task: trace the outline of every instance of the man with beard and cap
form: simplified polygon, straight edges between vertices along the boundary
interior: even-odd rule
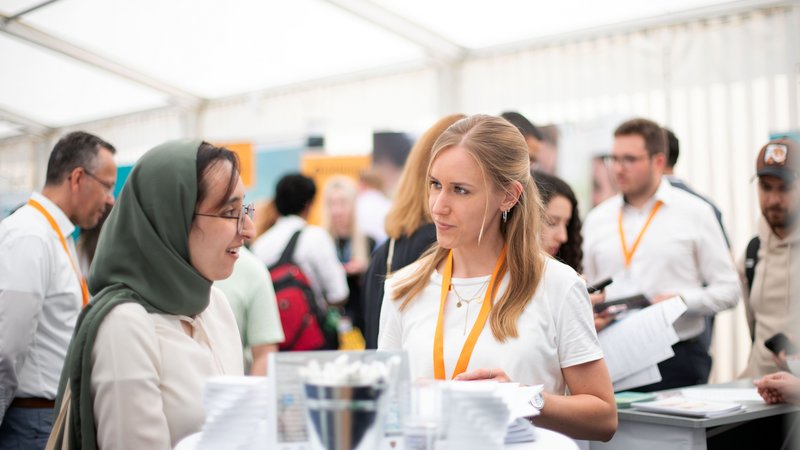
[[[0,223],[0,449],[27,449],[44,448],[53,420],[53,405],[64,360],[79,312],[89,301],[89,293],[79,266],[73,235],[76,226],[84,229],[93,228],[114,203],[113,193],[117,172],[113,157],[115,150],[112,145],[89,133],[75,131],[58,140],[49,157],[44,188],[39,192],[34,192],[26,204]]]
[[[796,335],[800,316],[800,283],[790,275],[800,273],[800,233],[797,226],[798,210],[798,144],[789,139],[772,140],[761,148],[756,160],[756,171],[758,198],[761,211],[757,235],[750,243],[744,257],[737,266],[742,281],[747,318],[753,344],[745,373],[747,377],[768,374],[781,369],[770,350],[765,347],[764,342],[776,334],[781,332],[789,336]]]

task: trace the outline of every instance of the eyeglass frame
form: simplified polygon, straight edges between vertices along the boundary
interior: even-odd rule
[[[230,219],[237,219],[237,233],[242,234],[244,227],[244,217],[247,216],[253,221],[254,217],[255,209],[254,202],[242,205],[239,216],[231,216],[216,214],[198,213],[194,213],[195,216],[200,216],[217,218]]]
[[[619,164],[621,166],[626,167],[630,167],[637,163],[637,162],[651,158],[650,153],[645,155],[636,156],[628,155],[620,156],[618,157],[614,155],[604,155],[603,160],[609,165]]]
[[[109,195],[112,195],[114,191],[116,183],[109,183],[103,180],[98,177],[93,173],[86,168],[82,168],[85,174],[86,174],[97,182],[104,187]]]

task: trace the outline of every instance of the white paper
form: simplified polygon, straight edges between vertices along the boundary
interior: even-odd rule
[[[605,361],[608,366],[612,382],[618,382],[653,366],[664,360],[674,356],[671,346],[680,340],[672,327],[672,323],[686,311],[686,305],[678,297],[652,305],[637,312],[632,312],[623,319],[610,326],[599,333],[600,342],[603,349]]]
[[[662,378],[657,365],[652,365],[636,373],[621,379],[613,383],[613,390],[616,392],[634,389],[634,388],[662,381]]]
[[[536,439],[536,427],[527,419],[521,417],[514,420],[509,426],[504,440],[506,444],[510,444],[528,442],[534,442]]]
[[[728,402],[723,403],[719,402],[710,402],[701,400],[689,399],[680,396],[676,396],[650,402],[645,402],[633,403],[631,406],[635,409],[643,411],[661,413],[683,415],[693,417],[713,417],[739,411],[743,408],[741,404]]]
[[[712,402],[749,402],[764,403],[763,399],[758,393],[756,388],[702,388],[697,387],[684,389],[681,392],[684,397]]]
[[[515,383],[497,383],[497,393],[501,396],[511,412],[510,419],[510,423],[518,418],[533,417],[539,414],[539,410],[532,406],[529,400],[539,393],[543,390],[543,385],[526,386]]]

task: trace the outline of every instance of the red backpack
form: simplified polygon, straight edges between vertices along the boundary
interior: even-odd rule
[[[274,288],[285,340],[278,348],[282,351],[295,351],[318,350],[326,347],[326,337],[323,331],[324,316],[315,300],[315,296],[308,279],[301,269],[293,260],[294,249],[302,229],[294,233],[278,261],[274,265],[268,267]]]

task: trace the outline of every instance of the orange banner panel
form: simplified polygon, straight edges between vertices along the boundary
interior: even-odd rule
[[[248,142],[241,142],[237,143],[229,143],[215,144],[229,149],[238,155],[240,163],[240,174],[246,188],[252,187],[256,181],[256,176],[254,150],[253,144]]]
[[[318,225],[321,221],[321,209],[322,193],[328,178],[334,175],[344,175],[352,177],[356,181],[359,179],[361,172],[369,167],[371,163],[371,157],[368,155],[354,156],[334,156],[311,154],[303,156],[301,163],[301,173],[313,179],[317,187],[317,195],[312,206],[308,219],[308,223],[314,224]]]

